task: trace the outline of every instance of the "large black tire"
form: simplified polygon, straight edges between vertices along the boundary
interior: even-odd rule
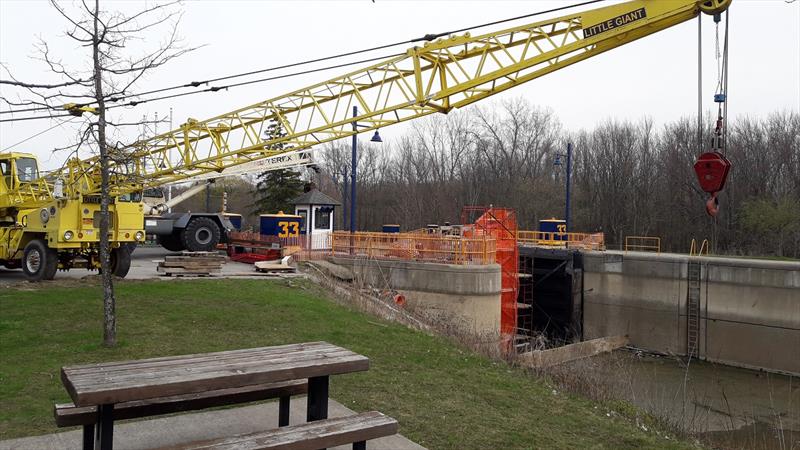
[[[24,249],[22,263],[22,268],[29,282],[36,282],[44,280],[52,280],[57,272],[58,266],[58,255],[56,251],[49,248],[43,240],[38,239],[34,239],[27,244]]]
[[[218,225],[211,219],[207,217],[196,217],[189,222],[181,234],[183,244],[187,250],[195,252],[202,251],[210,251],[215,250],[220,240],[220,230]]]
[[[170,235],[157,235],[157,243],[167,250],[172,251],[181,251],[185,249],[185,248],[181,240],[178,236],[172,234]]]
[[[123,279],[129,272],[131,264],[131,253],[127,247],[123,246],[112,250],[110,257],[111,269],[112,274]]]

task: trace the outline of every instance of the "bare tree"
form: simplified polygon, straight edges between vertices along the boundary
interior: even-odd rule
[[[800,115],[796,112],[779,112],[764,118],[743,118],[731,123],[727,155],[734,165],[729,180],[721,195],[723,207],[717,218],[709,218],[703,209],[708,195],[701,190],[692,167],[698,155],[708,149],[697,145],[697,120],[685,116],[658,128],[647,118],[633,122],[606,120],[589,130],[566,134],[554,114],[519,98],[418,120],[388,151],[362,154],[359,164],[366,169],[359,176],[359,223],[365,229],[379,229],[381,223],[400,222],[406,230],[459,218],[461,206],[471,204],[492,204],[516,208],[521,227],[535,229],[538,220],[551,216],[562,217],[564,202],[564,172],[553,167],[554,153],[562,153],[566,142],[574,142],[572,215],[575,231],[603,231],[610,246],[621,245],[627,235],[661,236],[664,251],[688,252],[692,239],[708,239],[720,253],[799,255],[800,251],[800,217],[796,213],[800,196]],[[326,172],[340,176],[350,165],[350,145],[332,146],[326,151]],[[703,131],[704,143],[710,142],[711,129]]]
[[[46,41],[40,40],[37,46],[41,60],[55,76],[56,82],[27,82],[16,79],[6,67],[10,79],[0,83],[23,89],[28,93],[26,100],[14,100],[4,97],[0,99],[11,107],[38,108],[47,110],[54,116],[61,116],[56,111],[67,109],[72,116],[92,113],[85,117],[77,142],[57,150],[69,150],[71,155],[79,155],[87,150],[98,157],[100,178],[100,231],[99,254],[104,304],[104,346],[116,345],[116,324],[115,303],[109,234],[109,209],[112,188],[110,166],[124,167],[130,157],[117,140],[124,136],[124,127],[141,127],[142,121],[126,122],[121,115],[112,117],[110,109],[116,107],[114,103],[127,98],[136,98],[130,91],[148,72],[193,49],[181,47],[177,32],[180,15],[177,2],[156,4],[129,15],[100,8],[100,0],[95,0],[93,5],[84,1],[71,12],[55,0],[51,0],[51,5],[68,24],[66,36],[89,51],[90,60],[72,68],[52,54]],[[166,38],[152,49],[133,56],[125,52],[135,42],[142,47],[146,36],[159,33],[161,28],[166,29]],[[98,167],[91,167],[86,170],[96,172]]]

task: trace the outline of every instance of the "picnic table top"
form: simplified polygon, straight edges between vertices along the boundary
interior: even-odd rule
[[[88,406],[118,403],[229,388],[369,370],[369,358],[323,341],[306,343],[188,355],[171,356],[131,361],[112,362],[66,367],[61,368],[61,379],[76,406]]]

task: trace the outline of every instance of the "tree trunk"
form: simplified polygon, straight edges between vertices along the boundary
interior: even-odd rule
[[[98,104],[98,116],[97,131],[101,170],[101,194],[99,254],[100,256],[103,297],[104,322],[103,345],[111,348],[116,345],[116,325],[115,302],[113,283],[113,276],[110,263],[109,218],[109,208],[110,198],[108,152],[106,141],[106,115],[102,82],[102,68],[100,60],[100,34],[98,26],[99,16],[99,0],[95,0],[93,46],[94,77],[95,99]]]

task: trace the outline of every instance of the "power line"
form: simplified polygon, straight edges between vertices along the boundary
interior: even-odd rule
[[[334,69],[378,60],[382,60],[402,55],[402,53],[389,55],[372,58],[346,63],[302,71],[281,75],[220,86],[214,86],[198,91],[192,91],[140,100],[135,100],[122,104],[109,106],[105,109],[110,109],[128,106],[135,106],[144,103],[180,97],[210,92],[214,92],[242,86],[270,81]]]
[[[578,3],[485,23],[439,33],[427,34],[420,37],[348,52],[261,69],[181,84],[133,94],[123,94],[109,98],[107,102],[117,102],[128,98],[148,95],[186,88],[196,88],[210,83],[300,66],[337,59],[349,56],[425,41],[430,41],[453,34],[519,20],[602,2],[607,0],[589,0]],[[217,87],[211,87],[201,90],[136,101],[131,101],[125,104],[110,106],[109,108],[124,106],[135,106],[142,103],[190,95],[197,93],[214,92],[224,89],[311,73],[382,59],[383,58],[374,58],[283,75]],[[59,107],[42,107],[40,108],[28,108],[24,110],[0,111],[0,114],[28,111],[41,111],[61,108]],[[90,102],[75,105],[79,107],[93,105],[97,102]]]
[[[63,117],[71,117],[69,116],[76,117],[71,114],[67,113],[67,114],[52,115],[44,116],[38,116],[18,118],[6,119],[0,119],[0,122],[11,122],[31,120],[48,119]]]
[[[56,109],[56,107],[46,106],[37,106],[35,107],[26,108],[20,109],[8,110],[4,111],[0,111],[0,114],[9,114],[23,112],[42,111]]]
[[[420,37],[353,51],[342,53],[335,55],[318,58],[262,69],[214,78],[202,81],[194,81],[189,83],[148,91],[141,93],[109,99],[109,101],[115,101],[132,96],[140,96],[153,94],[181,88],[198,87],[205,84],[262,73],[289,68],[351,56],[385,49],[401,45],[405,45],[423,41],[431,41],[435,39],[457,33],[527,18],[600,2],[606,0],[591,0],[580,3],[552,9],[485,23],[441,33],[429,34]],[[341,67],[333,66],[329,68]]]
[[[60,122],[50,127],[23,140],[4,148],[4,150],[9,150],[17,146],[37,137],[52,130],[56,128],[64,125],[71,122],[79,117],[73,117],[73,118],[64,122]]]

